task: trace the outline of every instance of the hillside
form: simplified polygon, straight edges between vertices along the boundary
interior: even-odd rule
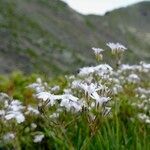
[[[66,73],[70,71],[74,72],[80,66],[93,64],[94,60],[92,56],[91,47],[104,47],[103,43],[110,42],[120,42],[129,48],[126,58],[132,63],[138,60],[143,60],[150,61],[150,51],[149,53],[150,45],[150,30],[149,26],[150,22],[150,2],[144,2],[126,8],[122,8],[108,13],[104,16],[93,16],[95,15],[84,16],[69,8],[67,4],[58,0],[12,0],[1,0],[0,3],[0,73],[9,73],[15,70],[19,69],[26,73],[30,73],[34,72],[52,75],[56,75],[59,73]]]

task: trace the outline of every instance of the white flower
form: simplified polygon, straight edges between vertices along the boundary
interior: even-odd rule
[[[82,109],[83,103],[81,101],[80,102],[78,98],[70,94],[66,94],[59,96],[61,97],[61,101],[60,106],[63,107],[64,107],[69,111],[73,109],[75,110],[73,111],[79,111]]]
[[[48,92],[43,92],[36,94],[36,97],[39,99],[43,100],[44,102],[49,101],[48,104],[49,105],[53,106],[54,105],[56,101],[54,100],[60,99],[60,97],[56,95],[51,94]]]
[[[92,50],[94,51],[95,55],[101,54],[104,50],[102,49],[93,47]]]
[[[134,74],[130,74],[127,79],[129,81],[127,82],[134,83],[139,83],[140,81],[140,77],[139,79],[138,75]]]
[[[81,107],[78,100],[79,100],[79,99],[71,94],[66,93],[62,95],[53,95],[47,92],[44,92],[37,94],[37,96],[39,99],[43,99],[45,101],[49,99],[51,101],[49,102],[51,105],[55,104],[56,100],[60,100],[60,106],[63,107],[67,108],[67,110],[71,110],[71,108],[73,108],[77,111],[78,111],[82,108]]]
[[[123,91],[123,87],[121,85],[117,84],[115,84],[113,88],[113,92],[114,94],[118,94],[118,93]]]
[[[59,117],[59,113],[52,113],[54,114],[50,115],[50,118],[58,118]]]
[[[43,84],[41,78],[37,78],[36,83],[31,84],[27,86],[27,87],[35,90],[37,94],[38,93],[43,92],[45,91],[45,87],[47,87],[47,83],[46,82],[44,83]]]
[[[92,50],[93,50],[97,60],[98,60],[98,61],[103,59],[103,57],[102,52],[105,50],[98,48],[94,48],[93,46]]]
[[[20,111],[24,109],[26,107],[22,106],[22,103],[21,102],[17,100],[13,100],[9,106],[8,105],[8,110],[15,111]]]
[[[147,69],[150,69],[150,64],[143,63],[143,67]]]
[[[33,139],[34,143],[39,143],[43,140],[44,136],[44,134],[40,133],[42,134],[37,134],[39,135],[34,136],[34,141]]]
[[[144,103],[140,103],[142,104],[136,104],[138,108],[142,109],[143,107],[144,109]]]
[[[137,65],[132,65],[126,64],[122,64],[120,68],[121,70],[120,69],[121,72],[128,71],[132,71],[141,70],[141,66]]]
[[[12,99],[5,93],[0,93],[0,102],[10,101]]]
[[[91,98],[92,98],[96,100],[96,104],[99,104],[100,106],[104,103],[108,102],[111,98],[109,97],[104,97],[97,94],[99,93],[95,92],[93,94],[92,92]]]
[[[78,89],[80,87],[80,83],[83,81],[80,80],[74,80],[71,85],[71,88],[76,89]]]
[[[41,92],[39,93],[35,96],[39,99],[43,99],[41,100],[45,101],[49,99],[53,99],[53,95],[48,92]]]
[[[146,99],[147,98],[145,94],[143,94],[139,97],[142,99]]]
[[[112,68],[112,67],[106,64],[101,64],[95,67],[95,71],[98,75],[103,77],[103,76],[112,74],[113,69]]]
[[[46,89],[40,84],[38,83],[34,83],[32,84],[31,84],[27,87],[33,89],[37,92],[36,93],[42,92]]]
[[[60,96],[62,100],[63,99],[67,99],[71,101],[77,102],[78,100],[78,98],[70,94],[65,94]]]
[[[78,102],[76,101],[72,101],[68,99],[62,99],[62,100],[60,104],[61,107],[64,107],[69,111],[73,110],[72,109],[77,112],[81,110],[82,108],[82,102],[81,104],[78,100]]]
[[[25,121],[25,117],[24,116],[21,112],[9,111],[5,116],[6,121],[7,120],[16,119],[17,123],[19,123],[19,124]]]
[[[60,90],[60,87],[59,86],[55,86],[51,88],[51,91],[55,92]]]
[[[72,92],[72,90],[68,88],[69,89],[65,89],[63,90],[65,94],[71,94]]]
[[[126,50],[127,50],[127,48],[121,44],[119,43],[107,43],[107,46],[111,48],[109,49],[111,49],[113,54],[123,52]]]
[[[37,83],[42,84],[42,79],[41,78],[37,78],[36,81]]]
[[[139,115],[138,113],[138,118],[144,122],[149,124],[150,122],[150,117],[145,114],[141,113]]]
[[[35,123],[31,123],[31,128],[33,129],[37,128],[37,125]]]
[[[4,116],[5,115],[5,111],[4,110],[0,110],[0,116]]]
[[[145,122],[145,123],[150,124],[150,119],[146,119]]]
[[[4,103],[4,108],[8,108],[9,104],[8,100],[7,102],[6,100]]]
[[[35,108],[29,105],[27,108],[27,111],[24,113],[27,115],[31,113],[32,114],[39,115],[40,113],[37,108]]]
[[[70,80],[74,80],[76,78],[74,77],[76,76],[72,75],[68,77]]]
[[[140,87],[139,86],[136,90],[137,93],[141,94],[150,95],[150,89],[145,89]]]
[[[91,83],[89,86],[87,83],[81,83],[80,82],[79,87],[85,91],[85,94],[88,93],[88,95],[91,95],[92,93],[97,91],[101,89],[101,87],[96,85],[96,84]]]
[[[146,73],[150,72],[150,64],[146,64],[145,62],[142,62],[140,63],[142,68],[141,71],[141,72],[145,72]]]
[[[111,48],[111,49],[115,49],[126,50],[127,48],[121,44],[119,43],[107,43],[107,46]]]
[[[82,69],[81,67],[79,74],[78,75],[82,77],[83,76],[87,76],[93,73],[94,73],[94,67],[83,67]]]
[[[113,69],[111,69],[113,68],[106,64],[100,64],[100,65],[93,67],[87,67],[81,68],[79,74],[78,75],[82,77],[88,76],[94,73],[96,73],[101,76],[109,74],[111,74]]]
[[[3,136],[3,140],[7,142],[8,142],[14,139],[15,137],[14,133],[9,132],[7,133]]]
[[[22,112],[22,110],[26,107],[22,106],[22,103],[21,102],[17,100],[14,100],[8,105],[4,118],[7,120],[15,119],[19,124],[25,121],[25,118]]]
[[[25,118],[23,114],[21,112],[20,114],[18,113],[15,118],[16,118],[17,122],[17,123],[21,123],[25,121]]]

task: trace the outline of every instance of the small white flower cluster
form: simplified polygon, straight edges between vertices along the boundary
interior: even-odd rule
[[[107,43],[107,46],[112,50],[112,54],[118,54],[124,52],[126,49],[127,51],[127,48],[121,44],[119,43],[114,44],[116,43]]]
[[[95,55],[101,54],[104,50],[102,49],[93,47],[92,50],[94,51]]]
[[[102,49],[93,47],[92,50],[93,50],[97,60],[98,60],[98,61],[103,59],[103,57],[102,52],[105,50]]]
[[[54,105],[57,103],[58,105],[58,101],[62,101],[59,103],[60,107],[65,107],[69,112],[72,108],[76,111],[80,111],[82,108],[82,101],[81,101],[76,97],[70,94],[56,95],[51,94],[48,92],[43,92],[39,93],[36,95],[37,99],[45,101],[48,101],[47,105],[53,106]]]
[[[3,137],[3,139],[6,143],[11,141],[15,138],[15,134],[11,132],[6,133]]]
[[[34,89],[36,93],[42,92],[46,90],[47,88],[47,83],[45,82],[43,83],[41,79],[42,78],[37,78],[36,82],[32,84],[29,85],[28,88]]]
[[[103,77],[107,77],[106,76],[111,74],[113,69],[112,68],[112,67],[107,64],[100,64],[100,65],[92,67],[87,67],[81,68],[79,73],[78,76],[83,77],[87,76],[91,76],[92,75],[93,76],[95,74],[99,76],[105,78]]]
[[[4,93],[0,93],[0,107],[1,105],[2,109],[0,109],[0,119],[4,121],[9,121],[14,120],[19,124],[24,122],[26,117],[26,115],[38,115],[40,114],[37,108],[35,108],[29,105],[30,106],[24,106],[19,100],[15,100],[11,98],[6,94]]]
[[[140,77],[139,79],[138,75],[134,74],[130,74],[127,79],[129,81],[127,82],[134,83],[139,83],[140,81]]]
[[[150,117],[145,114],[141,113],[139,115],[138,113],[138,118],[142,121],[148,124],[150,124]]]
[[[139,94],[149,95],[150,97],[150,89],[147,89],[139,87],[136,89],[136,92]]]
[[[30,105],[23,105],[23,103],[18,100],[15,100],[11,98],[6,94],[4,93],[0,93],[0,123],[2,123],[6,126],[5,128],[9,130],[9,127],[12,131],[12,126],[14,126],[14,127],[22,123],[23,124],[27,119],[27,117],[32,117],[39,116],[40,114],[39,109]],[[15,128],[14,128],[12,132],[8,132],[4,134],[2,140],[6,143],[11,142],[16,137],[16,133],[14,132]],[[44,135],[40,134],[41,135],[36,135],[33,140],[33,142],[38,143],[36,142],[41,142],[44,137]],[[37,127],[38,126],[34,123],[32,123],[30,128],[34,131]]]
[[[44,134],[42,133],[38,133],[38,134],[34,136],[34,141],[33,139],[34,143],[39,143],[43,140],[44,136]]]
[[[25,115],[32,115],[30,114],[35,115],[39,115],[40,113],[38,109],[39,108],[33,107],[30,105],[29,106],[28,104],[27,109],[25,113]]]
[[[150,124],[150,89],[147,89],[139,87],[135,89],[135,93],[136,95],[137,101],[133,102],[132,105],[133,106],[139,109],[140,111],[140,113],[138,115],[139,120],[140,120],[148,124]]]
[[[143,63],[144,64],[136,65],[126,65],[124,64],[119,67],[117,71],[113,71],[112,75],[110,76],[109,76],[108,80],[112,82],[113,82],[113,93],[114,93],[118,94],[116,93],[124,91],[123,90],[123,86],[128,83],[130,84],[134,84],[138,86],[142,81],[149,78],[150,72],[149,64]],[[149,82],[148,80],[147,82]]]
[[[23,111],[24,107],[20,101],[11,99],[8,95],[4,93],[0,93],[1,100],[0,101],[0,105],[4,107],[2,108],[4,109],[0,110],[0,117],[4,120],[10,120],[14,119],[18,122],[16,123],[21,123],[25,121],[25,119],[24,115],[22,111]]]
[[[126,71],[130,72],[145,73],[147,73],[147,75],[150,71],[150,64],[146,64],[145,62],[140,62],[140,64],[138,65],[132,65],[126,64],[122,64],[120,70],[121,68],[121,72],[128,72]]]
[[[22,112],[23,108],[24,110],[24,105],[23,107],[21,102],[17,100],[13,100],[8,106],[5,112],[5,117],[3,117],[7,120],[16,119],[17,123],[21,123],[25,121],[25,117],[23,113]]]
[[[59,113],[61,113],[64,109],[68,111],[76,112],[80,112],[85,108],[90,111],[92,109],[96,109],[94,108],[100,107],[104,108],[103,111],[105,111],[105,107],[106,103],[112,99],[108,96],[110,92],[110,89],[104,84],[102,84],[103,80],[105,83],[107,78],[111,75],[113,70],[109,65],[105,64],[101,64],[101,65],[93,67],[82,68],[76,77],[74,76],[68,77],[68,89],[64,89],[64,93],[60,95],[56,95],[50,92],[54,91],[53,90],[49,91],[43,91],[36,94],[36,98],[37,98],[40,105],[45,104],[49,107],[53,106],[57,106],[57,108],[62,111],[57,111],[53,112],[50,116],[50,118],[59,117]],[[96,75],[102,81],[98,81],[92,82],[95,78]],[[108,107],[107,108],[107,110],[111,110]],[[86,70],[90,70],[87,73]],[[74,96],[76,95],[81,95],[79,96]]]

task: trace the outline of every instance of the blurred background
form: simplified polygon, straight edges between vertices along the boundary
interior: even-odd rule
[[[0,74],[8,74],[14,71],[19,70],[28,74],[33,73],[38,73],[51,76],[68,73],[73,73],[77,71],[77,69],[86,65],[91,65],[95,63],[95,61],[91,47],[99,47],[105,49],[108,57],[104,58],[106,62],[111,62],[111,56],[109,51],[106,46],[106,42],[119,42],[125,45],[128,49],[125,58],[126,63],[137,63],[140,61],[150,62],[150,1],[126,0],[62,0],[64,1],[56,0],[0,0]]]

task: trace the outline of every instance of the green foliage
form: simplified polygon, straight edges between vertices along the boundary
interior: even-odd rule
[[[20,99],[24,101],[26,99],[28,99],[32,97],[33,92],[29,89],[27,87],[29,84],[30,83],[35,81],[37,77],[38,76],[34,74],[29,76],[24,75],[20,72],[13,72],[11,75],[7,76],[5,76],[1,75],[0,78],[0,91],[6,93],[10,96],[15,98],[16,99]]]
[[[136,34],[131,32],[128,23],[137,29],[139,28],[129,22],[133,20],[129,20],[125,17],[129,16],[123,13],[122,16],[125,16],[124,21],[120,20],[120,16],[115,12],[104,17],[89,16],[85,18],[84,16],[78,14],[67,8],[65,4],[58,1],[34,0],[18,0],[14,1],[8,0],[0,0],[0,42],[3,44],[0,47],[0,54],[5,61],[10,60],[8,64],[6,70],[10,71],[17,64],[19,69],[29,73],[32,72],[40,73],[40,76],[36,74],[27,75],[20,72],[15,72],[8,76],[2,75],[0,77],[0,91],[8,94],[11,99],[19,99],[23,104],[26,112],[29,105],[36,106],[41,115],[26,115],[25,122],[19,124],[13,119],[6,122],[2,120],[0,114],[0,149],[65,149],[70,149],[93,150],[97,149],[124,150],[129,149],[146,150],[150,150],[150,125],[139,120],[137,114],[144,111],[132,106],[130,102],[137,103],[140,98],[135,96],[135,88],[142,87],[146,89],[150,87],[149,75],[145,76],[143,74],[139,74],[141,78],[140,84],[125,83],[123,86],[123,92],[113,96],[112,99],[112,113],[105,118],[101,113],[93,112],[97,117],[93,120],[91,119],[87,110],[83,110],[83,113],[75,113],[63,111],[57,119],[49,117],[57,110],[56,106],[46,107],[46,102],[41,106],[37,104],[37,99],[34,98],[35,91],[26,87],[35,82],[39,76],[47,82],[50,87],[57,85],[61,88],[57,94],[62,94],[68,86],[68,78],[63,76],[55,77],[59,72],[68,73],[68,70],[75,70],[78,65],[85,63],[92,63],[93,61],[89,56],[90,52],[84,51],[90,48],[93,43],[98,45],[107,39],[118,38],[118,34],[122,42],[125,37],[129,41],[130,41],[133,48],[139,50],[143,47],[147,49],[148,48],[147,39],[143,45],[137,42],[142,40]],[[3,139],[4,135],[9,132],[15,133],[15,139],[8,141]],[[41,133],[44,135],[44,139],[39,143],[34,143],[34,136]],[[136,61],[132,59],[134,55],[133,51],[129,51],[131,61]],[[82,52],[86,55],[84,57],[80,56]],[[4,108],[0,104],[0,111]],[[48,77],[49,74],[54,76],[51,78]],[[114,33],[110,34],[110,28]],[[35,122],[36,128],[32,127]],[[85,34],[81,34],[83,30]],[[32,7],[36,9],[33,11]],[[124,30],[126,34],[124,37]],[[138,54],[140,58],[142,56]],[[147,110],[147,115],[149,115]]]
[[[132,98],[134,86],[130,85],[126,85],[125,93],[122,93],[118,96],[113,98],[116,102],[115,106],[112,110],[112,115],[105,118],[99,115],[96,122],[89,122],[88,117],[88,111],[81,114],[70,114],[70,112],[65,112],[60,116],[58,120],[48,118],[52,111],[49,109],[44,109],[43,115],[36,117],[37,118],[28,117],[25,123],[20,124],[13,123],[5,125],[0,121],[0,135],[7,131],[12,131],[16,133],[16,138],[10,143],[5,144],[5,143],[0,142],[0,148],[3,149],[7,148],[12,149],[84,149],[90,150],[99,149],[118,150],[122,149],[124,150],[128,149],[147,150],[150,148],[150,141],[149,143],[150,135],[150,126],[141,122],[135,117],[138,111],[138,110],[130,105],[129,101],[136,101],[135,97]],[[25,87],[31,83],[36,81],[37,75],[26,76],[19,72],[14,72],[10,77],[2,76],[0,78],[0,90],[7,93],[14,98],[22,100],[26,104],[36,103],[32,96],[33,92]],[[67,82],[64,77],[59,77],[52,80],[46,79],[52,87],[54,85],[59,85],[62,89],[66,87]],[[33,137],[38,131],[43,132],[45,136],[43,141],[39,144],[37,143],[33,143]],[[32,119],[37,124],[36,133],[31,127]]]

